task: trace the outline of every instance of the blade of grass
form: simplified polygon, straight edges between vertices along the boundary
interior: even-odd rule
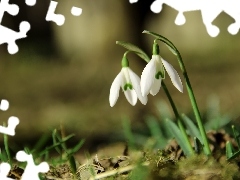
[[[0,157],[1,161],[4,162],[8,162],[8,158],[5,150],[1,150]]]
[[[50,134],[47,133],[43,134],[39,140],[38,140],[33,149],[34,150],[29,151],[32,153],[30,154],[37,152],[43,148],[49,139],[49,135]]]
[[[234,125],[232,125],[232,129],[234,136],[236,143],[237,141],[238,149],[240,149],[240,144],[239,137],[239,133],[238,136]]]
[[[193,137],[197,137],[200,142],[203,143],[202,140],[202,138],[200,132],[196,126],[190,118],[189,118],[184,114],[182,114],[182,118],[184,122],[187,127],[187,129],[188,129],[191,136]]]
[[[8,161],[11,166],[12,166],[12,160],[11,155],[9,150],[8,139],[8,135],[7,134],[3,134],[4,138],[4,146],[7,156]],[[4,122],[3,124],[4,128],[6,124]]]
[[[167,141],[162,132],[160,127],[159,126],[158,122],[152,117],[149,117],[146,122],[150,130],[152,136],[156,139],[158,148],[162,149],[166,146],[167,142]]]
[[[68,156],[68,159],[72,173],[76,179],[76,176],[77,168],[75,159],[73,155],[69,155],[71,156]]]
[[[46,162],[49,158],[49,151],[46,151],[45,156],[44,154],[44,159]]]
[[[57,139],[58,139],[59,142],[62,142],[60,145],[62,149],[66,152],[67,152],[66,139],[68,140],[69,139],[73,137],[74,136],[76,135],[72,134],[71,134],[63,138],[61,136],[59,133],[57,133],[55,134]]]
[[[52,136],[53,144],[56,144],[58,142],[56,137],[57,131],[55,128],[52,133]],[[55,149],[60,155],[61,153],[61,149],[57,146],[56,145]]]
[[[85,141],[84,139],[80,140],[74,147],[75,148],[70,149],[68,152],[68,154],[73,154],[77,152],[78,150],[79,152],[79,150],[83,145]]]
[[[64,140],[62,140],[54,144],[53,145],[46,148],[38,154],[40,155],[38,156],[41,156],[45,154],[46,152],[47,151],[48,151],[58,146],[59,146],[63,145],[61,144],[67,141],[75,135],[73,134],[70,135],[66,137],[62,139]]]
[[[227,159],[229,159],[233,157],[233,148],[231,142],[227,141],[226,146],[226,153]]]
[[[228,162],[229,161],[236,158],[240,155],[240,150],[238,151],[231,156],[232,157],[227,158]]]
[[[223,116],[216,117],[213,119],[209,119],[204,125],[204,126],[206,130],[206,131],[213,130],[217,130],[225,126],[230,123],[231,119],[230,116],[226,115],[221,115]]]
[[[123,128],[124,134],[128,142],[129,147],[134,149],[136,148],[135,146],[135,142],[134,137],[131,130],[131,127],[129,119],[125,118],[122,122],[123,122]]]
[[[142,165],[143,164],[138,163],[136,167],[134,168],[130,174],[130,180],[146,180],[149,175],[149,169]]]
[[[203,146],[200,141],[197,137],[194,137],[194,145],[195,151],[198,155],[199,154],[202,152],[203,148]]]
[[[182,136],[181,132],[176,124],[171,121],[172,120],[166,119],[167,123],[168,123],[168,127],[176,140],[177,141],[179,145],[182,149],[185,155],[187,156],[191,155],[191,152],[188,151],[188,147],[187,147],[185,142],[184,141],[183,134]]]

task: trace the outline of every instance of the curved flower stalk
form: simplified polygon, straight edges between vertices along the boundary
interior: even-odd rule
[[[165,70],[166,70],[174,86],[181,92],[183,92],[183,86],[180,78],[177,72],[173,67],[173,66],[163,59],[159,54],[159,47],[157,43],[154,43],[153,48],[153,53],[152,58],[148,64],[147,64],[142,73],[140,85],[141,85],[141,91],[143,96],[147,96],[150,92],[153,96],[157,94],[159,91],[161,87],[161,82],[165,77]]]
[[[113,107],[116,103],[119,96],[119,92],[121,87],[123,91],[125,95],[125,96],[128,101],[132,106],[136,105],[138,99],[140,100],[142,104],[146,105],[147,101],[147,96],[143,97],[141,93],[140,82],[140,78],[130,69],[128,60],[125,56],[126,56],[126,52],[123,57],[122,62],[122,68],[120,72],[116,77],[113,82],[110,89],[110,94],[109,98],[110,106]]]
[[[160,35],[159,34],[144,30],[143,33],[149,34],[166,44],[170,51],[175,55],[176,55],[179,65],[185,79],[186,83],[186,87],[189,97],[193,109],[194,115],[195,115],[199,130],[200,131],[204,147],[204,150],[207,155],[211,155],[211,152],[205,128],[204,128],[202,120],[198,107],[193,91],[188,75],[186,69],[179,51],[178,50],[171,41],[164,37]]]
[[[158,83],[159,87],[157,93],[160,89],[161,85],[162,85],[172,107],[177,120],[178,120],[178,125],[183,137],[185,144],[186,142],[187,155],[191,155],[195,153],[194,152],[193,149],[189,140],[184,126],[183,125],[181,117],[179,114],[174,102],[166,86],[163,81],[160,81],[165,78],[165,76],[164,71],[165,73],[164,66],[173,81],[174,83],[177,76],[179,79],[177,84],[181,84],[181,81],[177,73],[170,64],[169,65],[166,61],[162,61],[165,62],[163,63],[160,61],[158,61],[157,60],[157,64],[153,70],[156,70],[155,73],[151,73],[153,74],[153,78],[150,78],[150,80],[148,76],[145,77],[149,80],[147,81],[155,80],[155,74],[158,79],[156,80],[160,79]],[[134,52],[137,55],[141,58],[148,63],[150,63],[150,59],[146,53],[142,50],[133,44],[121,41],[117,41],[116,43],[120,45],[129,50],[125,54],[130,51]],[[159,54],[159,48],[157,43],[154,43],[153,50],[153,54],[154,56]],[[182,85],[178,85],[178,86],[181,91],[182,93]],[[146,97],[148,96],[144,96],[142,97]],[[175,74],[175,76],[172,75]],[[160,62],[162,63],[158,63],[159,62]],[[118,93],[117,96],[118,98]]]

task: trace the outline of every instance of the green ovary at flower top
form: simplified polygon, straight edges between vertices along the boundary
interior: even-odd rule
[[[147,96],[143,97],[141,93],[140,83],[140,79],[138,75],[137,75],[130,69],[129,65],[128,60],[125,56],[127,54],[124,54],[124,56],[122,60],[122,68],[120,72],[116,77],[113,82],[110,89],[110,94],[109,98],[110,106],[113,107],[116,103],[119,96],[119,92],[121,87],[129,103],[134,106],[137,102],[137,98],[138,99],[140,100],[142,104],[146,105],[147,101]]]
[[[155,95],[159,92],[161,86],[161,82],[163,78],[162,76],[164,73],[164,69],[166,70],[174,86],[181,92],[183,92],[183,86],[180,78],[177,72],[173,67],[173,66],[163,59],[159,54],[159,48],[158,44],[154,42],[153,49],[153,53],[152,58],[146,66],[143,71],[141,77],[141,83],[140,81],[142,95],[145,97],[146,96],[150,93],[154,96]]]

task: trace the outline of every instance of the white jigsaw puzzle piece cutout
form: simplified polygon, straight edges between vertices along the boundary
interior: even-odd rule
[[[134,3],[138,2],[138,0],[129,0],[129,1],[131,4]]]
[[[82,13],[82,9],[74,6],[71,8],[71,14],[75,16],[80,16]]]
[[[52,21],[54,22],[59,26],[63,25],[65,21],[65,17],[61,14],[55,14],[55,12],[58,2],[54,1],[51,1],[49,7],[46,17],[46,21]]]
[[[183,25],[186,21],[185,17],[183,14],[184,12],[200,10],[202,16],[203,22],[209,35],[213,37],[216,37],[219,33],[220,31],[218,27],[212,24],[214,20],[218,17],[221,12],[224,12],[230,16],[235,20],[235,23],[232,23],[228,28],[228,32],[233,35],[237,34],[240,28],[240,0],[210,0],[212,1],[206,0],[180,0],[182,1],[176,0],[156,0],[151,4],[150,9],[155,13],[160,13],[162,9],[163,4],[165,4],[171,7],[179,12],[175,20],[175,24],[179,25]],[[134,0],[130,0],[130,3],[136,1]]]
[[[2,99],[0,105],[0,110],[4,111],[8,110],[9,106],[9,102],[7,101],[8,100]]]
[[[30,29],[30,25],[28,22],[24,21],[20,23],[19,28],[20,32],[16,32],[0,24],[0,40],[0,44],[7,43],[8,45],[8,51],[10,54],[14,54],[18,52],[18,46],[17,46],[15,41],[19,39],[25,38],[27,37],[27,33]],[[5,12],[8,12],[9,14],[14,16],[18,14],[19,10],[19,7],[15,4],[9,4],[9,0],[1,0],[0,5],[0,23],[2,22],[2,19]],[[27,0],[28,2],[31,0]]]
[[[38,175],[40,173],[47,173],[49,170],[49,166],[47,162],[43,162],[38,165],[35,165],[33,158],[31,154],[29,155],[23,151],[18,151],[16,155],[16,159],[21,162],[27,162],[27,164],[25,168],[24,173],[22,175],[21,180],[40,180],[40,179]]]
[[[0,180],[15,180],[6,176],[8,175],[8,174],[11,168],[10,164],[4,162],[0,164]]]
[[[7,43],[8,43],[8,51],[10,54],[14,54],[18,52],[18,46],[17,46],[15,41],[19,39],[25,38],[27,37],[27,33],[30,29],[30,24],[28,22],[24,21],[20,23],[19,30],[21,31],[17,32],[16,32],[4,26],[0,25],[0,44]]]
[[[13,116],[9,118],[8,121],[8,127],[4,127],[0,125],[0,133],[1,133],[13,136],[15,135],[15,131],[16,127],[19,123],[19,119],[17,117]]]
[[[17,15],[19,11],[19,7],[17,5],[13,4],[9,4],[9,0],[1,0],[0,5],[0,24],[2,21],[2,17],[3,19],[4,12],[8,12],[9,14],[13,16]]]
[[[29,6],[34,6],[36,4],[36,0],[25,0],[25,3]]]

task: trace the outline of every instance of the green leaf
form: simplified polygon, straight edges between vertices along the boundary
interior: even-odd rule
[[[62,149],[66,152],[68,151],[66,150],[68,150],[65,142],[71,138],[75,136],[75,134],[71,134],[63,138],[60,136],[61,135],[57,133],[56,136],[59,142],[62,142],[60,145]]]
[[[237,141],[238,149],[240,148],[239,134],[239,133],[236,132],[236,129],[234,125],[232,125],[232,129],[234,136],[236,143]]]
[[[126,140],[127,139],[129,147],[135,149],[136,149],[135,139],[131,129],[130,120],[126,118],[124,118],[122,122],[123,124],[122,123],[123,127],[123,132],[125,136]]]
[[[49,160],[49,151],[46,151],[44,155],[44,160],[47,161]]]
[[[211,130],[217,130],[227,125],[231,120],[231,118],[230,117],[226,115],[222,115],[221,117],[219,116],[220,117],[216,117],[213,119],[209,119],[208,122],[205,123],[204,126],[206,130],[206,131]]]
[[[9,148],[8,141],[8,135],[4,134],[3,133],[4,139],[4,145],[8,160],[9,164],[12,165],[12,160]],[[3,123],[4,128],[5,127],[5,123]]]
[[[0,158],[1,162],[8,162],[8,158],[5,150],[1,150],[0,153]]]
[[[182,149],[185,155],[187,156],[191,155],[191,152],[188,151],[188,146],[186,144],[188,143],[185,143],[184,138],[180,130],[176,124],[171,121],[172,120],[167,119],[166,121],[168,125],[168,127],[171,132],[178,143]]]
[[[150,168],[146,168],[146,167],[140,164],[138,164],[133,170],[130,174],[129,176],[129,180],[144,180],[148,179],[149,175]]]
[[[129,51],[133,51],[134,52],[141,58],[147,62],[151,61],[150,60],[150,59],[146,53],[141,49],[137,46],[133,44],[127,42],[121,41],[116,41],[116,44],[120,45],[129,50]]]
[[[172,53],[176,56],[177,56],[177,53],[176,52],[172,47],[165,43],[165,44]]]
[[[172,42],[163,36],[156,33],[149,31],[145,30],[141,33],[145,33],[151,35],[157,39],[163,42],[167,45],[168,48],[170,48],[171,52],[176,55],[177,55],[176,47],[174,46]]]
[[[56,137],[57,131],[55,128],[52,133],[52,136],[53,144],[56,144],[58,142]],[[56,145],[55,149],[60,155],[61,153],[61,149],[57,146]]]
[[[42,149],[43,149],[50,137],[49,133],[46,133],[42,136],[41,137],[34,146],[34,148],[29,152],[32,154],[37,152]]]
[[[228,159],[232,158],[233,154],[233,148],[231,142],[227,141],[226,146],[226,155]]]
[[[227,159],[228,161],[234,159],[240,155],[240,150],[238,151],[232,155],[232,156]]]
[[[76,163],[75,159],[73,155],[69,155],[71,156],[68,156],[68,159],[72,173],[75,175],[76,175],[77,169]]]
[[[170,109],[171,110],[168,105],[166,101],[162,100],[161,100],[157,102],[156,107],[157,105],[157,110],[158,110],[157,112],[159,117],[161,118],[159,119],[165,119],[169,117],[171,117],[171,113]]]
[[[60,142],[57,142],[50,146],[45,148],[43,151],[39,153],[39,156],[45,155],[46,152],[52,149],[57,147],[58,146],[62,146],[60,147],[64,148],[62,147],[64,143],[74,136],[74,134],[72,134],[66,137],[61,140],[58,141]],[[63,149],[66,151],[67,151],[67,149]]]
[[[79,151],[79,150],[83,145],[85,141],[84,139],[83,139],[79,141],[77,145],[75,145],[75,147],[70,150],[69,153],[69,154],[73,154]]]
[[[182,118],[184,122],[187,127],[187,129],[188,129],[191,136],[193,137],[197,137],[200,141],[202,143],[203,143],[202,138],[200,132],[196,126],[190,118],[189,118],[184,114],[182,114]]]
[[[197,137],[194,137],[194,145],[195,151],[198,155],[199,154],[202,152],[203,148],[203,146],[200,141]]]
[[[163,148],[167,145],[167,141],[162,132],[161,127],[160,129],[159,124],[154,117],[149,117],[146,122],[147,122],[147,124],[150,130],[152,136],[156,139],[158,148],[163,149],[165,149]]]

